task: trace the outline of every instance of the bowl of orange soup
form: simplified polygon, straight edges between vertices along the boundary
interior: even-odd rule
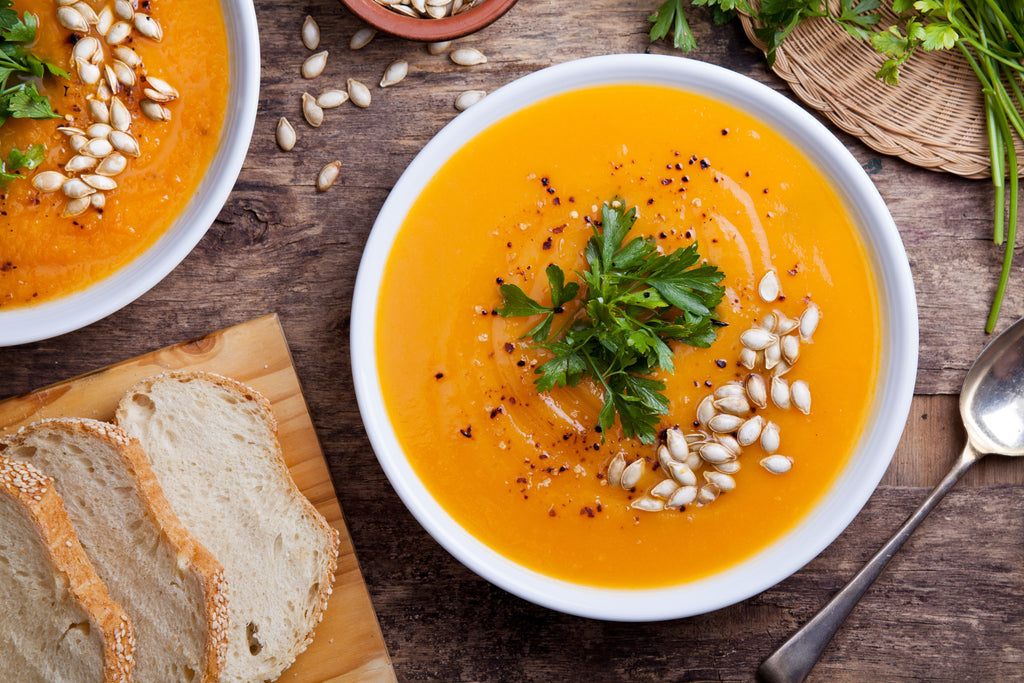
[[[359,407],[373,448],[393,487],[426,530],[460,561],[485,578],[520,597],[563,612],[608,620],[639,621],[679,618],[711,611],[751,597],[796,572],[836,538],[868,500],[890,462],[907,417],[915,381],[918,331],[914,288],[902,242],[884,203],[857,161],[815,118],[764,85],[719,67],[670,56],[620,55],[586,59],[547,68],[503,87],[460,115],[422,150],[396,184],[373,226],[357,277],[352,314],[352,364]],[[669,403],[647,435],[601,421],[605,389],[587,376],[573,386],[538,387],[536,381],[558,350],[537,348],[530,337],[547,313],[505,317],[509,284],[554,312],[551,330],[576,328],[580,304],[552,305],[550,267],[561,267],[565,283],[581,280],[595,254],[590,239],[635,210],[629,236],[656,258],[692,248],[700,253],[692,268],[717,267],[721,300],[711,313],[709,346],[667,343],[674,371],[655,369],[646,379],[660,386]],[[653,275],[635,296],[670,295]],[[649,321],[637,306],[619,316]],[[615,258],[630,263],[635,253],[624,248]]]
[[[35,83],[59,118],[42,119],[10,118],[0,128],[0,155],[38,145],[45,149],[40,163],[0,188],[0,212],[4,217],[0,246],[0,345],[11,345],[44,339],[83,327],[120,309],[154,286],[185,258],[210,227],[225,202],[244,161],[253,128],[258,99],[260,58],[255,12],[250,0],[190,0],[138,2],[88,0],[72,5],[35,0],[14,0],[14,11],[33,14],[39,22],[34,40],[28,47],[35,56],[68,73],[68,79],[48,75]]]

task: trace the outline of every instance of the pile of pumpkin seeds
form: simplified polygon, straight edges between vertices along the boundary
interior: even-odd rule
[[[336,108],[348,102],[359,108],[370,108],[372,101],[371,88],[357,79],[348,78],[344,88],[327,88],[315,96],[304,91],[300,99],[303,118],[310,127],[319,128],[325,120],[325,110]],[[320,28],[312,16],[306,16],[301,28],[301,40],[305,48],[313,53],[303,63],[300,70],[303,78],[309,81],[319,78],[327,66],[329,50],[318,51],[320,43]],[[427,43],[426,49],[430,55],[447,55],[453,63],[460,66],[472,66],[487,63],[487,57],[477,49],[468,47],[451,48],[451,41]],[[409,61],[397,58],[387,65],[378,84],[382,88],[391,87],[403,81],[409,73]],[[276,127],[275,138],[279,147],[286,152],[294,149],[299,135],[287,117],[280,117]],[[318,191],[327,191],[340,175],[341,161],[332,161],[321,168],[317,175],[315,185]],[[480,101],[487,93],[481,90],[470,90],[459,94],[454,101],[455,109],[462,111]],[[350,38],[349,45],[350,50],[358,50],[368,45],[376,35],[376,29],[363,27]]]
[[[80,215],[91,207],[100,211],[105,205],[106,193],[117,189],[116,177],[128,167],[128,157],[138,157],[141,152],[138,140],[131,132],[133,116],[125,101],[139,100],[139,112],[153,121],[164,122],[171,120],[171,111],[166,105],[180,98],[178,91],[166,81],[149,74],[137,52],[126,44],[136,37],[160,43],[163,38],[163,30],[158,20],[138,10],[137,0],[115,0],[98,11],[82,0],[57,0],[57,19],[61,26],[75,34],[70,63],[83,87],[92,89],[86,97],[88,121],[78,122],[73,115],[64,116],[67,124],[57,129],[66,136],[75,154],[63,165],[63,172],[43,171],[33,176],[32,185],[41,192],[61,191],[68,200],[61,216],[70,217]],[[132,93],[141,89],[141,97]]]
[[[821,318],[820,309],[811,302],[798,318],[791,318],[778,309],[771,310],[740,335],[739,364],[750,371],[742,381],[730,381],[716,388],[699,402],[696,409],[694,431],[685,432],[677,426],[667,429],[656,449],[657,471],[662,478],[631,503],[631,508],[651,512],[681,508],[688,505],[707,506],[721,495],[736,489],[735,475],[740,469],[740,458],[745,449],[759,446],[763,454],[758,463],[773,475],[783,475],[793,467],[794,458],[779,453],[780,427],[759,413],[772,407],[781,410],[795,409],[806,415],[811,412],[811,392],[806,381],[799,379],[789,382],[785,378],[799,359],[801,344],[811,341]],[[645,473],[646,459],[641,457],[629,463],[620,451],[607,465],[606,478],[609,485],[633,491]],[[770,271],[759,283],[758,294],[765,303],[776,302],[782,294],[776,274]]]
[[[454,16],[469,10],[478,5],[480,0],[375,0],[378,4],[395,12],[412,18],[437,19]]]

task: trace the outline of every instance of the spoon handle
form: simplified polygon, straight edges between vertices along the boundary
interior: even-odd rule
[[[884,569],[896,552],[924,519],[959,479],[981,456],[969,442],[954,466],[915,512],[911,514],[899,530],[873,557],[842,590],[833,597],[818,613],[763,662],[758,670],[759,678],[767,683],[800,683],[805,679],[817,662],[829,642],[863,595]]]

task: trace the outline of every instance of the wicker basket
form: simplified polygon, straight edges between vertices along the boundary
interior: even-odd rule
[[[819,111],[837,126],[879,152],[899,157],[918,166],[972,178],[990,177],[990,162],[981,88],[967,62],[958,51],[917,52],[902,69],[898,86],[888,86],[873,77],[885,61],[867,42],[853,38],[834,22],[824,18],[815,18],[801,23],[787,38],[779,50],[773,69],[805,104]],[[766,45],[754,35],[754,24],[748,16],[741,16],[742,25],[752,43],[764,51]],[[895,16],[885,12],[880,25],[887,26],[895,22]],[[1024,144],[1017,140],[1017,148],[1024,159]]]

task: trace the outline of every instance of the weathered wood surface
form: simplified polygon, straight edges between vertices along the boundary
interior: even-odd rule
[[[60,338],[0,351],[0,397],[10,396],[271,312],[279,313],[397,674],[400,680],[490,681],[611,680],[750,680],[760,661],[841,586],[896,528],[951,465],[963,441],[954,396],[968,367],[987,340],[981,330],[1002,255],[990,242],[990,184],[937,174],[876,154],[848,136],[840,136],[871,175],[895,217],[908,251],[920,303],[921,355],[918,391],[903,442],[882,485],[865,510],[837,542],[797,575],[754,599],[703,617],[658,624],[613,624],[568,617],[526,603],[487,584],[457,563],[420,528],[391,489],[368,446],[355,404],[348,358],[350,300],[362,246],[388,191],[413,156],[454,115],[454,95],[467,88],[493,89],[517,77],[572,58],[619,52],[674,52],[668,45],[648,48],[645,19],[658,0],[595,0],[575,3],[523,0],[493,26],[459,42],[481,48],[491,60],[481,67],[459,68],[413,44],[381,35],[359,53],[347,50],[347,40],[360,24],[333,0],[257,1],[263,51],[261,104],[255,137],[238,184],[219,220],[187,260],[141,300],[96,325]],[[992,458],[976,467],[919,531],[868,595],[826,653],[813,678],[818,681],[1024,680],[1024,566],[1021,463]],[[299,94],[342,84],[348,76],[375,84],[387,63],[400,56],[411,60],[407,81],[386,90],[375,89],[371,109],[332,109],[316,132],[301,123]],[[784,91],[736,23],[716,28],[702,9],[689,12],[699,45],[691,57],[726,66]],[[299,28],[306,13],[317,17],[331,56],[324,77],[304,83],[297,72],[306,54],[299,41]],[[273,143],[274,124],[286,114],[300,133],[295,152],[282,154]],[[342,161],[342,177],[331,191],[319,195],[312,186],[317,168],[336,158]],[[1000,329],[1024,313],[1022,274],[1015,270]]]

